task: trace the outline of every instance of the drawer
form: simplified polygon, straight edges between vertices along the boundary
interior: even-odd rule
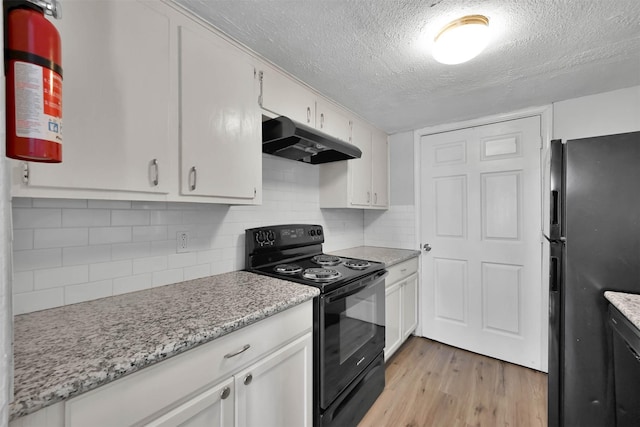
[[[312,307],[309,301],[185,352],[72,399],[66,403],[65,427],[133,425],[159,411],[164,410],[187,399],[196,392],[229,376],[290,341],[312,329]],[[246,345],[250,345],[246,350],[232,357],[225,358],[225,355],[236,353],[243,349]]]
[[[395,283],[405,278],[418,271],[419,257],[415,257],[408,260],[398,264],[392,266],[387,269],[389,273],[386,279],[387,286],[391,284]]]

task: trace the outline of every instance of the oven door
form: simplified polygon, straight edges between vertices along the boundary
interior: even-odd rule
[[[325,410],[335,399],[376,357],[384,349],[385,329],[385,283],[386,271],[380,271],[321,296],[319,309],[320,361],[320,406]]]

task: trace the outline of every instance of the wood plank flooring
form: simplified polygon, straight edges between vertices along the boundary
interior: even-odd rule
[[[513,427],[547,427],[547,374],[466,351],[423,338],[410,337],[386,365],[386,385],[384,391],[360,423],[359,427],[486,427],[508,426]]]

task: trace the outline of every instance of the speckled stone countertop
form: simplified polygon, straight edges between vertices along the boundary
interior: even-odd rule
[[[640,329],[640,295],[620,292],[609,291],[605,291],[605,298],[619,310],[624,316],[628,318],[631,323],[639,329]]]
[[[54,403],[73,397],[172,356],[190,349],[306,301],[320,294],[318,289],[251,273],[238,271],[127,294],[16,316],[14,322],[15,399],[10,408],[10,419],[31,413]]]
[[[385,263],[386,268],[394,265],[420,255],[420,251],[416,250],[396,249],[392,248],[365,246],[357,247],[331,252],[332,255],[354,258]]]

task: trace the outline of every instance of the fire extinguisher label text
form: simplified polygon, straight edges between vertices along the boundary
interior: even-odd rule
[[[62,79],[58,74],[51,70],[38,65],[24,62],[18,61],[14,62],[15,86],[16,135],[20,137],[42,139],[62,144]]]

